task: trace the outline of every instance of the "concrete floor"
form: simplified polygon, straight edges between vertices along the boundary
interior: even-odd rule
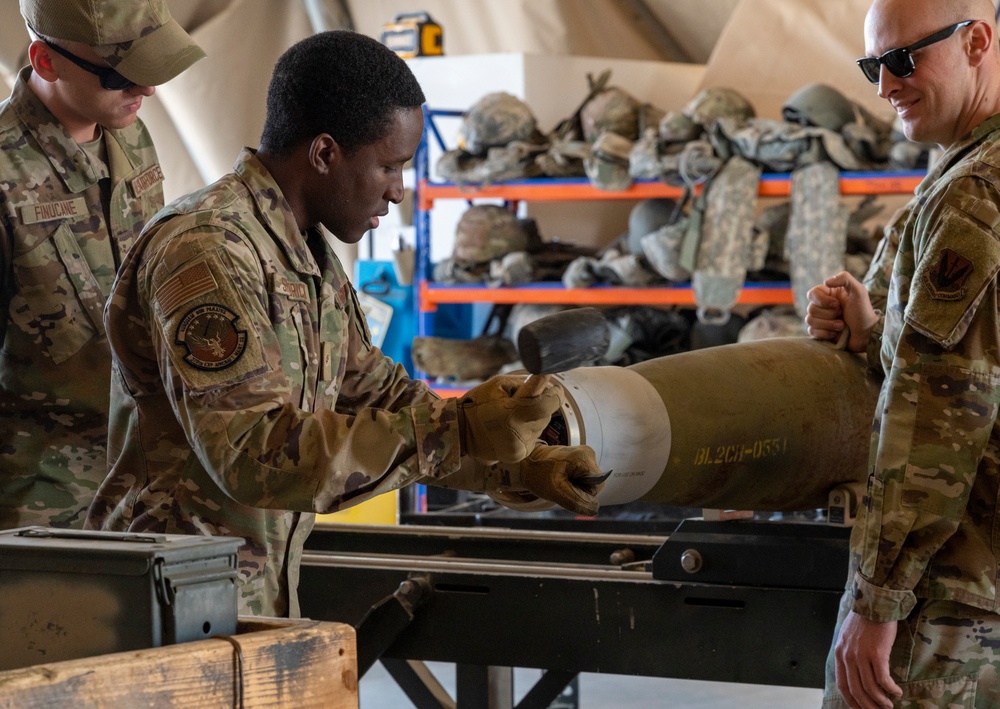
[[[820,707],[822,690],[809,689],[614,675],[582,674],[579,678],[579,709],[704,709],[811,709]],[[360,709],[410,709],[413,705],[380,663],[375,665],[360,681]],[[540,670],[517,669],[514,675],[514,699],[518,702],[540,676]],[[455,690],[454,665],[440,663],[427,663],[428,667],[453,698]]]

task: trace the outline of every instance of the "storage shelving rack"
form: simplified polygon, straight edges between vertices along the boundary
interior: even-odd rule
[[[675,284],[641,288],[601,285],[569,290],[558,283],[539,283],[508,287],[436,284],[431,282],[430,212],[437,200],[501,199],[508,203],[526,201],[638,200],[657,197],[680,198],[684,190],[655,180],[641,180],[622,192],[597,189],[585,178],[537,178],[499,183],[476,189],[430,180],[430,142],[433,138],[442,151],[448,149],[434,121],[438,116],[461,117],[462,111],[425,108],[425,123],[423,137],[415,157],[415,195],[416,259],[415,276],[418,337],[433,335],[433,314],[439,304],[480,303],[516,304],[521,303],[591,305],[695,305],[691,284]],[[840,193],[845,196],[861,196],[875,194],[911,194],[924,176],[924,171],[843,172],[840,179]],[[789,282],[746,283],[739,296],[737,303],[764,305],[792,304],[793,298]],[[758,191],[761,197],[788,197],[791,190],[791,174],[764,173]]]

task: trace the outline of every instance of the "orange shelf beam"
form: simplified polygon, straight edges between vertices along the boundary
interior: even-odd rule
[[[571,289],[556,287],[534,287],[529,286],[488,288],[484,287],[438,286],[420,283],[420,309],[424,312],[434,312],[439,304],[456,304],[480,302],[502,304],[555,304],[578,305],[645,305],[649,306],[668,305],[695,306],[694,293],[690,287],[670,286],[643,288],[621,287],[602,287]],[[744,288],[740,293],[737,304],[778,305],[794,304],[793,296],[788,284],[776,284]]]
[[[585,180],[576,181],[539,179],[497,184],[482,188],[462,187],[449,183],[434,183],[423,180],[418,185],[419,209],[428,210],[432,208],[434,201],[442,199],[461,199],[466,200],[490,198],[511,201],[525,200],[530,201],[636,200],[659,197],[680,198],[684,190],[658,181],[640,181],[621,191],[599,190]],[[855,173],[843,173],[840,179],[840,190],[843,195],[893,194],[911,194],[923,178],[923,171],[879,173],[875,172]],[[764,197],[790,196],[791,181],[788,175],[765,175],[760,181],[759,194]]]

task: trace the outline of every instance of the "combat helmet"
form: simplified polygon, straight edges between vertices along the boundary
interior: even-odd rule
[[[456,261],[467,263],[484,263],[516,251],[522,251],[530,246],[529,231],[513,213],[500,205],[474,205],[464,212],[457,225],[453,255]]]
[[[537,127],[537,121],[529,106],[517,97],[504,92],[494,92],[484,96],[464,113],[461,129],[460,141],[465,150],[476,155],[485,155],[489,148],[505,146],[512,141],[530,141]]]
[[[597,93],[580,108],[580,120],[584,137],[587,142],[594,143],[600,135],[606,131],[611,131],[632,141],[637,140],[639,133],[639,102],[625,91],[617,87],[611,87]]]
[[[806,126],[814,126],[839,131],[847,124],[856,121],[856,114],[854,104],[835,88],[821,83],[813,83],[802,87],[791,95],[783,105],[782,112],[785,121]]]
[[[677,202],[670,198],[651,198],[638,201],[629,213],[628,223],[627,242],[629,252],[633,254],[643,254],[641,239],[647,235],[674,221],[677,216]]]
[[[696,139],[702,133],[702,128],[689,117],[678,111],[670,111],[665,114],[659,123],[658,127],[659,139],[669,143],[681,143]]]
[[[682,109],[682,113],[696,123],[707,129],[719,118],[726,117],[732,118],[739,122],[755,117],[755,110],[748,100],[734,89],[722,87],[711,87],[701,91]]]

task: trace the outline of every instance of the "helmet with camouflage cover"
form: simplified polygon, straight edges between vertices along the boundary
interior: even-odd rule
[[[670,111],[665,114],[658,124],[660,140],[670,143],[680,143],[693,140],[701,134],[702,128],[689,117],[680,112]]]
[[[756,116],[755,110],[748,100],[739,93],[733,89],[724,87],[711,87],[701,91],[682,109],[682,113],[695,123],[707,129],[717,119],[723,117],[733,118],[740,122]]]
[[[460,131],[460,141],[465,150],[476,155],[485,155],[489,148],[504,146],[513,141],[529,141],[537,128],[537,121],[529,106],[517,97],[504,92],[494,92],[484,96],[465,112]]]
[[[847,124],[857,120],[854,104],[835,88],[821,83],[813,83],[802,87],[791,95],[783,105],[782,112],[785,121],[802,125],[820,127],[835,131],[839,131]]]
[[[639,137],[639,115],[640,103],[628,93],[618,87],[611,87],[600,92],[585,103],[580,111],[580,120],[585,140],[593,144],[604,131],[611,131],[633,141]]]
[[[457,225],[453,256],[458,262],[473,263],[484,263],[502,257],[506,254],[517,251],[524,251],[531,245],[530,230],[511,212],[499,205],[474,205],[464,212]]]

